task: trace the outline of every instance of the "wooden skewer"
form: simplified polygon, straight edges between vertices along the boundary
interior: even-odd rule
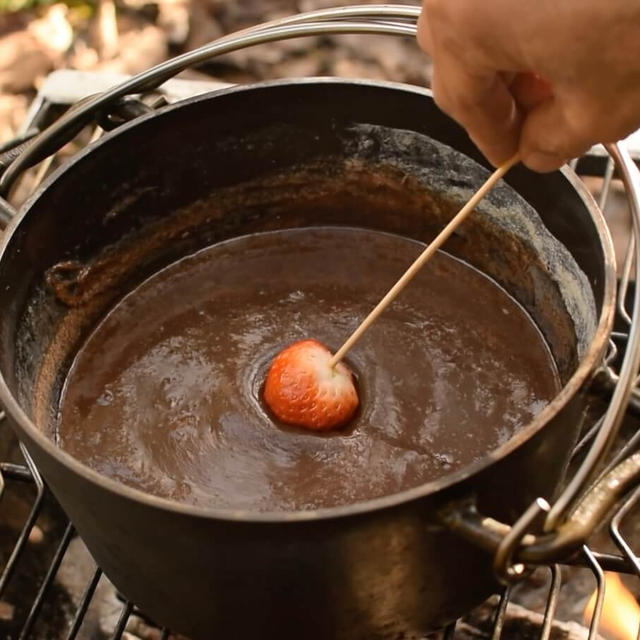
[[[475,208],[482,199],[490,190],[520,159],[518,153],[497,168],[472,197],[450,221],[407,270],[351,335],[330,360],[330,367],[334,367],[354,345],[368,328],[405,287],[424,265],[449,237],[453,232]]]

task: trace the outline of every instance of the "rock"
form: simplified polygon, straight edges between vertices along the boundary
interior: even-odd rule
[[[0,91],[8,93],[18,93],[27,91],[33,88],[38,78],[43,76],[52,70],[55,66],[58,56],[54,53],[43,48],[38,39],[29,30],[20,30],[12,33],[0,39]]]
[[[7,141],[14,137],[18,129],[25,118],[28,106],[28,99],[26,95],[0,94],[0,141]],[[0,70],[0,77],[3,75]]]
[[[68,20],[68,9],[66,5],[62,4],[54,4],[47,9],[42,18],[33,21],[29,24],[28,29],[40,43],[41,47],[53,53],[62,54],[70,48],[73,42],[74,36],[73,29]]]
[[[160,63],[168,57],[168,48],[166,35],[162,29],[153,25],[148,25],[139,30],[133,30],[119,36],[119,52],[113,59],[97,64],[98,70],[126,74],[136,74]]]
[[[332,74],[340,77],[356,79],[374,79],[382,80],[387,79],[386,76],[379,66],[374,63],[338,56],[337,55],[332,66]]]
[[[76,42],[73,53],[68,58],[69,66],[76,70],[85,71],[89,71],[96,68],[100,62],[100,58],[97,50],[92,47],[83,39],[80,39]]]
[[[99,38],[99,47],[101,58],[106,59],[114,57],[117,53],[119,49],[119,33],[114,0],[100,0],[98,6],[97,23]]]
[[[206,3],[201,0],[193,0],[190,6],[188,29],[188,36],[185,43],[186,50],[192,50],[208,43],[224,35],[224,30],[214,13]]]
[[[191,13],[191,5],[185,0],[159,0],[158,5],[158,14],[157,25],[165,31],[169,45],[175,46],[185,44],[192,28],[190,26],[196,27],[200,26],[198,20],[193,20]],[[196,4],[194,3],[193,9],[196,10]],[[217,30],[221,33],[219,26]]]
[[[41,18],[33,20],[23,29],[16,30],[0,38],[0,92],[18,93],[30,90],[35,86],[38,80],[62,62],[64,52],[68,50],[73,40],[73,31],[67,19],[67,6],[60,4],[55,4],[48,8]]]
[[[281,63],[278,67],[276,77],[312,77],[322,74],[324,66],[324,61],[320,55],[307,55],[307,56],[291,58]]]
[[[28,25],[36,16],[33,11],[24,10],[19,12],[11,12],[5,11],[0,13],[0,37],[4,37],[10,34],[11,32],[21,30],[27,28]]]

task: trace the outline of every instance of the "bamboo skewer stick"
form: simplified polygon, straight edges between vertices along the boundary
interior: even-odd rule
[[[333,356],[329,364],[332,369],[346,354],[354,345],[368,328],[407,285],[423,266],[444,243],[454,231],[475,208],[478,204],[491,189],[513,166],[519,162],[519,154],[515,155],[498,167],[472,197],[450,221],[406,271]]]

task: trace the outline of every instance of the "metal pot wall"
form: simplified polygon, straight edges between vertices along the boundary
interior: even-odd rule
[[[176,259],[219,240],[264,230],[334,224],[375,228],[428,242],[487,172],[465,134],[436,108],[427,91],[395,85],[329,80],[272,82],[204,95],[132,121],[77,156],[37,192],[7,229],[0,250],[0,399],[13,426],[96,559],[117,588],[159,622],[195,638],[391,638],[420,636],[447,623],[489,595],[496,586],[489,553],[451,533],[442,517],[459,499],[472,498],[482,514],[513,523],[536,497],[554,497],[581,424],[585,390],[604,353],[612,323],[615,273],[612,247],[602,217],[585,189],[569,170],[542,176],[517,167],[446,248],[490,274],[521,302],[540,326],[553,352],[564,387],[554,401],[507,443],[460,471],[403,493],[350,506],[294,513],[255,513],[208,510],[149,496],[93,472],[56,447],[51,434],[61,382],[79,344],[111,304],[147,276]]]

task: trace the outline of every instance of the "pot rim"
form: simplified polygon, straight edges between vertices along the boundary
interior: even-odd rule
[[[598,366],[605,351],[613,324],[615,308],[616,263],[612,239],[602,213],[591,195],[574,171],[565,165],[560,171],[582,200],[595,227],[604,255],[604,273],[602,309],[594,336],[577,369],[553,400],[525,426],[506,442],[479,459],[450,474],[437,479],[397,493],[351,504],[310,510],[258,512],[244,509],[214,508],[181,503],[167,498],[160,497],[126,485],[95,471],[60,448],[36,426],[23,410],[9,389],[0,370],[0,400],[8,416],[31,441],[59,463],[103,489],[152,508],[162,509],[185,515],[210,519],[251,523],[273,523],[313,521],[363,514],[393,507],[434,494],[462,482],[483,471],[520,447],[546,426],[583,386]],[[46,179],[22,206],[0,239],[0,263],[14,234],[42,195],[63,175],[96,149],[144,121],[195,103],[253,90],[295,85],[354,85],[409,92],[432,99],[432,92],[425,88],[394,82],[345,79],[329,77],[282,79],[232,86],[207,92],[169,105],[124,124],[83,149]]]

